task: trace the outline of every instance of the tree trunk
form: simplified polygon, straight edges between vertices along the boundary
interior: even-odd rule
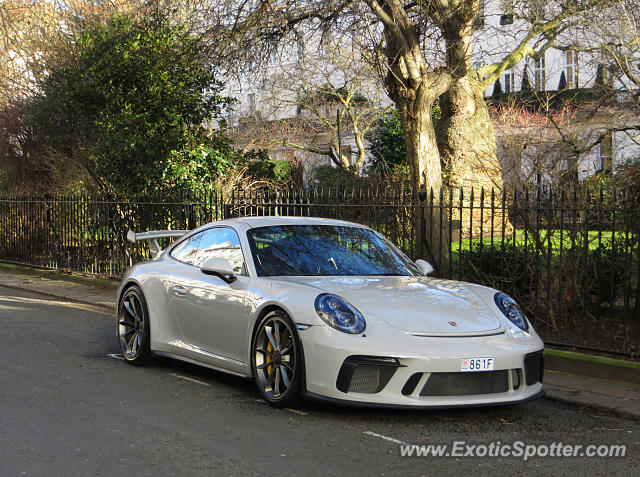
[[[442,186],[442,167],[431,116],[434,101],[432,98],[414,99],[419,94],[408,94],[397,102],[407,153],[411,176],[415,190],[428,192],[432,191],[437,196]]]
[[[473,23],[480,11],[482,3],[478,0],[466,0],[448,19],[442,26],[442,32],[446,42],[446,58],[447,66],[455,79],[446,92],[440,97],[441,117],[436,132],[438,144],[444,166],[445,180],[449,185],[467,187],[502,187],[501,167],[496,155],[496,146],[494,130],[483,95],[484,88],[472,64],[472,45]]]
[[[421,258],[425,258],[433,264],[438,274],[442,272],[449,259],[450,243],[447,224],[447,218],[441,215],[443,209],[439,207],[439,199],[442,186],[442,173],[441,162],[432,121],[432,110],[435,98],[423,94],[419,91],[412,91],[405,88],[404,93],[396,100],[403,129],[404,137],[414,190],[426,193],[425,207],[417,207],[418,239],[418,252]]]
[[[443,160],[445,180],[449,186],[489,189],[493,187],[501,190],[503,185],[501,164],[496,155],[496,146],[495,135],[488,109],[483,97],[483,86],[474,78],[475,72],[471,71],[467,75],[457,79],[448,92],[441,97],[442,117],[438,124],[436,133],[439,150]]]
[[[363,135],[356,130],[354,134],[355,136],[355,140],[357,148],[357,159],[355,163],[354,170],[355,168],[355,174],[359,176],[361,174],[362,170],[366,157],[366,150],[363,139]]]
[[[461,216],[456,218],[461,222],[461,237],[469,237],[478,238],[481,231],[485,237],[496,231],[491,230],[492,225],[500,229],[504,226],[506,235],[512,231],[512,225],[507,216],[503,216],[500,209],[488,211],[478,208],[481,188],[485,190],[485,205],[489,205],[491,189],[496,188],[496,197],[500,197],[503,187],[502,165],[496,154],[496,141],[492,122],[483,95],[483,88],[476,79],[475,71],[471,71],[465,76],[457,80],[448,92],[441,97],[442,118],[438,124],[436,134],[439,148],[443,161],[444,179],[448,186],[465,189],[465,197],[469,197],[471,187],[475,192],[475,209],[463,207]],[[470,211],[473,210],[473,218]]]
[[[439,273],[443,264],[448,263],[450,247],[445,225],[447,221],[437,213],[443,208],[432,207],[429,199],[432,195],[438,201],[442,187],[442,168],[432,118],[432,111],[435,100],[450,87],[452,78],[448,71],[428,71],[421,50],[421,41],[407,13],[404,2],[396,0],[384,2],[384,7],[378,2],[367,2],[374,13],[380,18],[385,18],[385,42],[384,51],[388,64],[388,70],[385,81],[387,92],[396,105],[400,116],[414,191],[426,193],[427,202],[415,208],[418,228],[417,247],[419,256],[429,259]]]

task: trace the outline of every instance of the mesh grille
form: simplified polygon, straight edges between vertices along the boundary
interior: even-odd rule
[[[380,385],[380,367],[376,366],[370,366],[360,365],[354,370],[349,387],[349,392],[372,393],[376,393]]]
[[[470,372],[431,373],[420,394],[422,396],[454,396],[497,393],[507,392],[509,387],[508,384],[508,370],[499,370],[501,371]]]

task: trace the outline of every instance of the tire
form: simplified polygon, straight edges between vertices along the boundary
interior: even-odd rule
[[[251,350],[251,360],[254,380],[260,394],[268,403],[275,407],[290,407],[299,403],[302,386],[302,374],[303,362],[302,349],[295,326],[290,318],[284,312],[277,310],[267,314],[260,321],[253,339]]]
[[[149,315],[146,301],[141,289],[136,285],[131,285],[122,295],[119,302],[116,326],[116,334],[120,347],[122,355],[129,364],[136,365],[140,365],[148,363],[151,359],[150,342],[150,334]]]

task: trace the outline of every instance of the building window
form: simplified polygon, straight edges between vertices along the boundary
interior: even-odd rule
[[[510,25],[514,23],[514,13],[513,0],[502,0],[502,14],[500,17],[500,24],[504,26],[506,25]]]
[[[573,50],[565,51],[565,72],[567,83],[567,87],[571,89],[578,88],[578,70],[577,51]]]
[[[534,85],[536,91],[545,91],[546,87],[545,68],[545,59],[544,55],[538,59],[534,61]]]
[[[503,74],[503,93],[510,93],[515,91],[515,78],[513,69],[508,69]]]
[[[566,169],[562,175],[565,181],[572,183],[577,182],[579,177],[578,172],[578,162],[575,157],[566,158]]]
[[[602,48],[601,53],[601,58],[597,66],[596,76],[595,81],[596,86],[612,87],[613,81],[613,64],[610,53]]]
[[[271,65],[278,65],[280,62],[279,52],[275,49],[271,51],[270,56],[270,61]]]
[[[613,134],[610,132],[608,132],[603,135],[602,140],[599,146],[599,171],[610,170],[612,166],[613,152]]]

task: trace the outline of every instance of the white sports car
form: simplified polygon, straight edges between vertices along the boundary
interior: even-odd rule
[[[151,240],[152,260],[133,266],[126,274],[118,291],[117,335],[124,358],[131,364],[141,364],[154,355],[164,355],[253,379],[263,399],[276,406],[289,406],[300,397],[368,406],[445,407],[505,404],[527,401],[542,395],[543,344],[516,302],[507,295],[483,286],[428,277],[433,268],[424,260],[412,261],[380,234],[364,226],[338,220],[292,217],[256,217],[221,220],[190,231],[128,232],[130,241]],[[165,250],[160,250],[155,238],[180,237]]]

